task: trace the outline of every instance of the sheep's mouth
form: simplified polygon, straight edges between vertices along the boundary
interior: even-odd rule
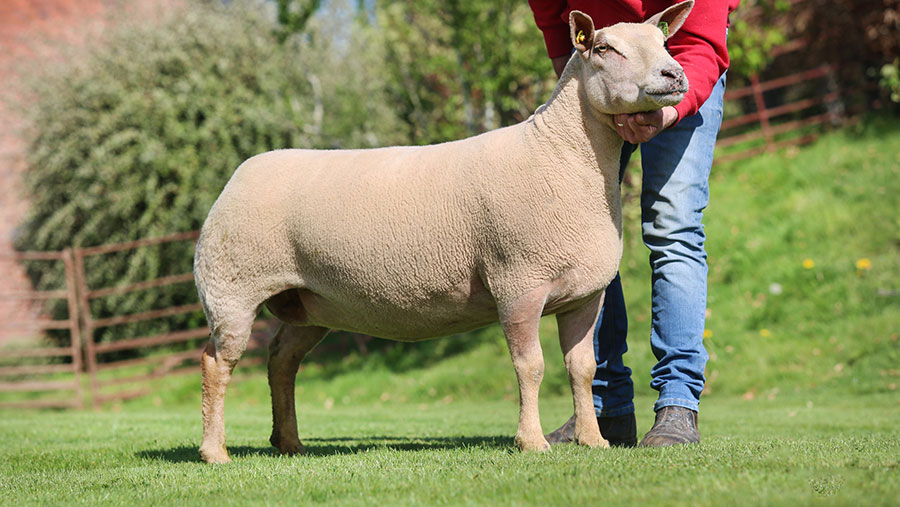
[[[686,87],[684,88],[671,89],[661,90],[649,90],[645,91],[646,94],[655,97],[662,97],[678,95],[683,95],[688,91]]]
[[[671,88],[663,90],[651,90],[645,91],[647,98],[659,107],[669,106],[673,106],[679,103],[683,100],[686,89],[680,88]]]

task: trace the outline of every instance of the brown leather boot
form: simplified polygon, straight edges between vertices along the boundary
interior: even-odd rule
[[[608,440],[611,446],[620,447],[634,447],[636,444],[636,423],[634,413],[618,416],[597,418],[601,433],[604,439]],[[551,445],[570,443],[574,441],[575,416],[573,415],[569,420],[556,430],[544,436]]]
[[[657,411],[654,425],[641,441],[638,447],[657,447],[683,444],[700,443],[700,436],[698,430],[698,412],[686,408],[675,406],[666,406]]]

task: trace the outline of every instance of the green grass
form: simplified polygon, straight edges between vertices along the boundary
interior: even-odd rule
[[[783,397],[772,400],[716,399],[705,404],[700,426],[705,441],[699,446],[663,449],[593,450],[571,446],[556,447],[547,453],[519,454],[512,445],[517,409],[514,401],[340,406],[300,405],[301,435],[310,453],[306,456],[280,457],[267,445],[271,417],[267,405],[228,404],[227,421],[233,464],[213,467],[198,462],[199,416],[197,406],[150,408],[125,407],[119,412],[88,413],[32,412],[4,413],[0,442],[0,505],[84,503],[133,504],[285,503],[422,504],[664,504],[679,505],[765,504],[892,505],[900,493],[900,438],[895,428],[899,397],[877,394],[870,397]],[[568,417],[571,400],[554,396],[543,403],[544,427],[548,428]],[[652,420],[646,409],[639,414],[639,430],[644,432]]]
[[[501,331],[496,327],[446,339],[381,348],[373,354],[326,355],[306,364],[297,379],[302,433],[311,455],[292,458],[277,457],[266,443],[270,428],[268,389],[262,367],[239,365],[227,397],[226,418],[233,465],[206,467],[196,460],[200,433],[198,375],[163,379],[153,395],[105,407],[103,412],[0,412],[0,505],[30,503],[230,503],[267,502],[393,503],[707,504],[892,504],[900,495],[900,435],[896,427],[900,404],[900,126],[895,118],[867,118],[857,127],[825,135],[816,144],[714,168],[707,219],[710,283],[706,346],[711,355],[701,413],[702,445],[683,448],[646,450],[558,448],[546,454],[520,454],[511,448],[516,419],[515,377]],[[640,434],[652,423],[649,371],[655,361],[649,347],[649,270],[641,241],[636,189],[631,188],[625,210],[626,244],[622,270],[630,321],[628,364],[634,372]],[[544,430],[551,430],[572,412],[554,319],[544,319],[541,330],[546,366],[541,402]]]
[[[861,127],[830,134],[808,147],[756,158],[740,164],[713,169],[712,202],[707,213],[710,257],[709,339],[706,346],[715,359],[708,368],[723,373],[709,386],[731,392],[757,392],[798,388],[838,390],[859,394],[897,390],[896,366],[900,360],[900,127],[895,118],[863,119]],[[868,260],[872,267],[860,270],[856,264]]]
[[[858,394],[896,391],[899,379],[896,365],[900,362],[900,126],[895,118],[865,118],[858,127],[828,134],[812,145],[714,167],[711,179],[711,201],[705,215],[710,271],[706,346],[711,356],[707,371],[709,393],[766,395],[775,392],[833,390]],[[634,199],[628,208],[623,278],[630,315],[629,359],[635,372],[646,372],[654,362],[647,343],[649,334],[649,273],[646,250],[641,244],[638,211]],[[858,270],[855,264],[862,259],[870,260],[871,269]],[[806,258],[814,262],[811,270],[803,266]]]

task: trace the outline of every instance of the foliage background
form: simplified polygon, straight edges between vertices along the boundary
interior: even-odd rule
[[[731,17],[731,28],[729,34],[729,50],[732,61],[728,84],[733,84],[732,76],[737,78],[739,83],[752,73],[757,72],[764,78],[768,69],[778,75],[786,69],[794,70],[809,68],[825,63],[832,64],[845,103],[857,112],[869,109],[874,99],[897,103],[900,97],[891,98],[889,94],[898,90],[896,81],[891,78],[897,71],[897,62],[900,57],[900,0],[743,0]],[[779,46],[790,41],[799,41],[804,45],[796,54],[778,58]],[[776,68],[769,67],[777,59]]]
[[[527,3],[515,0],[433,1],[400,0],[377,2],[374,10],[382,43],[386,50],[387,91],[398,115],[410,128],[410,142],[418,144],[453,140],[524,121],[548,97],[555,84],[540,32],[535,25]]]

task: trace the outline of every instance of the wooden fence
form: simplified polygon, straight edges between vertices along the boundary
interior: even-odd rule
[[[96,343],[95,333],[98,329],[201,311],[201,305],[197,303],[138,313],[97,318],[92,314],[91,301],[101,298],[184,283],[193,283],[193,276],[190,272],[147,280],[136,283],[106,287],[88,287],[84,260],[94,257],[172,242],[196,241],[199,233],[195,231],[162,237],[88,248],[67,249],[61,252],[24,252],[15,254],[15,261],[60,261],[64,263],[66,285],[64,289],[48,291],[30,291],[18,293],[0,293],[0,299],[67,299],[68,315],[67,320],[40,320],[37,327],[41,330],[68,329],[71,336],[70,347],[16,347],[0,349],[0,376],[16,380],[0,383],[0,392],[41,393],[47,391],[72,391],[76,394],[65,399],[47,399],[43,397],[13,401],[1,400],[0,407],[85,407],[82,373],[87,372],[91,404],[96,409],[106,402],[131,398],[150,393],[149,381],[169,374],[196,373],[200,351],[196,346],[180,351],[155,353],[154,349],[170,347],[206,337],[209,331],[205,326],[150,336],[140,336],[107,343]],[[105,353],[142,349],[140,357],[106,361],[102,359]],[[54,362],[45,360],[43,364],[4,365],[11,360],[34,358],[62,358]],[[63,372],[72,373],[66,380],[35,380],[35,376],[45,374],[59,374]],[[17,322],[3,329],[16,329]]]
[[[200,303],[191,304],[138,313],[96,319],[92,314],[91,301],[106,297],[173,285],[193,282],[193,274],[189,272],[129,284],[94,288],[88,287],[84,260],[94,257],[172,242],[196,241],[200,232],[192,231],[163,237],[95,247],[74,249],[75,276],[81,323],[85,338],[85,351],[87,368],[90,379],[93,406],[97,408],[104,402],[127,399],[147,394],[151,391],[147,381],[166,375],[197,372],[196,366],[182,366],[184,362],[198,359],[201,353],[196,349],[166,354],[145,353],[141,357],[100,362],[102,355],[111,352],[167,346],[188,342],[208,335],[208,329],[204,327],[183,330],[150,336],[141,336],[99,344],[95,342],[95,331],[102,328],[140,322],[201,311]],[[108,388],[120,388],[131,385],[131,389],[108,392]],[[151,366],[151,371],[142,371],[138,366]]]
[[[66,396],[23,401],[4,401],[2,405],[16,407],[79,408],[83,406],[84,400],[81,375],[82,371],[82,344],[77,307],[74,261],[71,250],[67,249],[60,252],[21,252],[3,256],[3,260],[16,262],[33,261],[63,263],[65,287],[55,290],[12,292],[0,292],[0,299],[42,301],[61,299],[67,301],[68,316],[65,320],[11,321],[0,323],[0,329],[5,331],[16,330],[67,330],[69,335],[69,347],[16,347],[0,349],[0,393],[54,392]],[[68,362],[51,362],[53,358],[62,358]]]
[[[24,399],[8,400],[0,399],[0,407],[27,407],[83,408],[85,404],[83,373],[87,374],[90,405],[96,409],[105,403],[133,398],[151,393],[153,380],[176,374],[199,374],[199,358],[209,332],[205,325],[146,336],[136,336],[98,344],[98,330],[202,311],[200,302],[136,313],[95,317],[91,302],[105,298],[178,284],[193,284],[193,274],[189,272],[159,277],[134,283],[101,287],[89,287],[86,269],[91,258],[176,242],[197,242],[199,230],[160,237],[94,247],[67,249],[61,252],[21,252],[7,259],[19,262],[43,260],[64,263],[66,286],[60,290],[0,293],[0,300],[40,300],[63,299],[67,300],[68,316],[65,320],[41,320],[37,322],[5,323],[0,330],[30,329],[34,330],[67,329],[72,337],[68,347],[21,346],[0,348],[0,393],[24,393]],[[278,323],[263,319],[255,322],[247,353],[240,363],[244,366],[259,363],[263,358],[258,352],[265,347]],[[335,348],[347,352],[352,342],[365,355],[368,337],[349,335],[320,349]],[[49,399],[41,394],[54,390],[65,397]],[[31,358],[39,358],[41,364],[28,364]],[[61,373],[69,373],[63,381],[58,378]],[[51,379],[35,377],[57,375]]]
[[[726,115],[721,126],[716,146],[716,163],[746,158],[785,147],[806,144],[815,140],[823,129],[844,122],[845,109],[834,70],[830,64],[823,64],[763,81],[755,74],[750,76],[748,85],[738,88],[725,88]],[[800,38],[791,41],[773,50],[775,59],[801,51],[809,45],[807,40]],[[728,109],[735,109],[742,113],[729,116]],[[778,100],[767,100],[766,95],[774,95]]]

